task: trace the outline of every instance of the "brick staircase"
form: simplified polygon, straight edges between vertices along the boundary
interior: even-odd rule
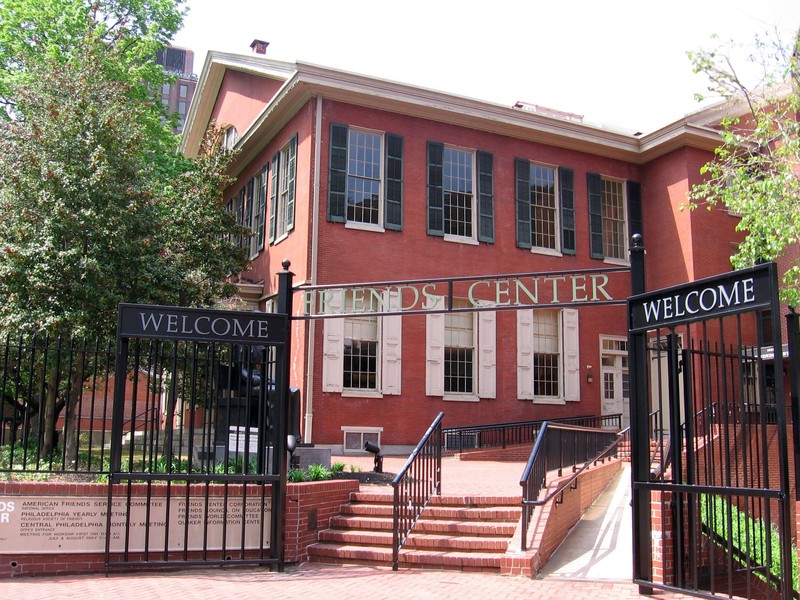
[[[427,568],[469,571],[489,571],[500,572],[501,561],[516,530],[521,514],[520,497],[476,497],[434,496],[431,500],[400,553],[400,567]],[[351,493],[351,503],[342,506],[339,516],[331,518],[329,529],[320,532],[319,541],[307,548],[311,562],[343,564],[364,564],[390,566],[392,559],[392,496],[388,494],[361,492]]]

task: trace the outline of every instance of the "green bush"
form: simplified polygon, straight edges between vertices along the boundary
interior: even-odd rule
[[[319,464],[313,464],[308,466],[307,471],[308,475],[308,479],[312,481],[319,481],[331,479],[332,474],[331,470]]]
[[[288,470],[287,477],[288,482],[293,483],[297,483],[305,481],[305,472],[301,469],[295,469],[293,468]]]
[[[766,566],[767,544],[769,544],[771,559],[770,572],[778,582],[781,576],[781,549],[779,532],[775,526],[760,519],[753,519],[746,513],[740,510],[724,497],[701,494],[700,499],[701,523],[707,527],[751,560],[754,564]],[[798,563],[797,548],[792,544],[792,563],[791,568],[792,588],[798,592]],[[755,575],[765,581],[765,576],[756,571]],[[730,531],[727,527],[730,514]]]
[[[341,473],[343,472],[345,468],[345,464],[342,462],[336,462],[331,465],[331,466],[330,470],[332,474],[336,474]]]

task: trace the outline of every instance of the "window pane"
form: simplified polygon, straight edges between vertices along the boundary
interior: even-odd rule
[[[445,333],[444,369],[445,375],[444,388],[445,392],[456,393],[474,393],[474,368],[473,364],[475,339],[474,330],[475,316],[471,311],[445,314]],[[469,302],[462,299],[453,299],[453,308],[464,308],[469,306]]]
[[[533,392],[535,396],[559,397],[560,393],[560,343],[559,310],[535,310],[534,315],[533,364]]]
[[[443,174],[444,206],[444,230],[446,234],[465,237],[473,237],[473,153],[446,147],[444,151]]]
[[[625,216],[623,186],[622,182],[602,179],[602,208],[604,253],[606,257],[621,259],[625,259],[626,238],[625,229]]]
[[[346,317],[344,324],[343,381],[343,388],[376,390],[378,386],[377,378],[378,352],[378,317],[362,316],[360,317]],[[363,310],[375,309],[377,300],[371,297],[358,300],[366,305]],[[347,311],[354,309],[354,298],[350,292],[345,300]]]
[[[380,220],[381,163],[382,149],[382,135],[351,129],[349,133],[348,147],[347,220],[363,223],[379,224]]]
[[[555,182],[555,169],[538,165],[530,165],[530,187],[532,243],[534,247],[556,249],[557,213]]]

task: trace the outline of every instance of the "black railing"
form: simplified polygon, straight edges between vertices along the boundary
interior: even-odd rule
[[[527,548],[527,532],[534,507],[543,505],[559,494],[577,478],[580,473],[592,463],[614,455],[617,446],[627,435],[628,429],[618,433],[614,431],[585,428],[545,422],[542,426],[520,481],[522,489],[522,514],[521,547],[524,552]],[[561,482],[555,489],[540,499],[541,492],[547,488],[547,476],[554,473],[556,477],[562,477],[565,468],[572,469],[572,475]]]
[[[440,412],[432,423],[392,482],[394,493],[393,524],[393,549],[392,568],[397,571],[399,564],[399,553],[433,494],[441,495],[442,430],[441,425],[444,413]]]
[[[608,415],[569,417],[541,420],[515,422],[447,428],[442,430],[444,451],[458,453],[491,448],[504,448],[508,446],[533,443],[537,436],[540,429],[545,422],[556,423],[593,428],[620,429],[622,415],[617,413]]]
[[[0,428],[0,471],[15,471],[100,473],[108,470],[108,431],[111,424],[113,375],[115,356],[114,343],[42,336],[7,336],[0,346],[0,390],[2,405]]]

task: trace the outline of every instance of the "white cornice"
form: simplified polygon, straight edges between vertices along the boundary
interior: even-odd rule
[[[272,61],[259,57],[209,52],[189,113],[181,150],[190,155],[197,152],[225,72],[229,69],[252,73],[286,81],[248,129],[243,132],[237,147],[241,151],[231,169],[235,175],[254,158],[309,99],[316,96],[400,114],[484,131],[640,164],[684,146],[712,149],[719,143],[718,134],[709,126],[720,113],[719,106],[705,109],[649,134],[642,136],[446,93],[302,62],[290,63]]]

